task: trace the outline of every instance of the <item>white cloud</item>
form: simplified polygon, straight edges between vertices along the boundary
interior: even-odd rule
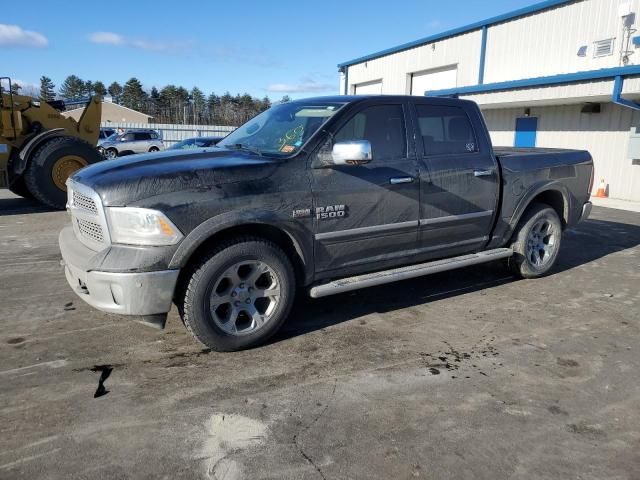
[[[429,28],[430,29],[435,29],[440,28],[444,26],[444,24],[441,20],[437,19],[433,19],[435,20],[431,20],[427,25]]]
[[[92,43],[112,45],[124,45],[125,41],[124,37],[118,34],[110,32],[95,32],[89,35],[89,39]]]
[[[113,32],[93,32],[88,37],[90,42],[97,44],[107,45],[119,47],[126,47],[167,54],[177,54],[184,53],[191,49],[191,44],[186,42],[169,42],[141,39],[130,38]]]
[[[40,33],[34,31],[24,30],[20,27],[16,25],[0,24],[0,46],[8,46],[31,47],[40,48],[48,46],[48,39]]]
[[[312,93],[337,92],[337,84],[322,83],[310,77],[305,77],[296,83],[274,83],[267,86],[266,91],[273,93]]]

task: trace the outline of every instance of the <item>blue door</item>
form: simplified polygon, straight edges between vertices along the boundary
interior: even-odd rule
[[[538,117],[523,117],[516,119],[515,147],[536,147],[536,138],[538,121]]]

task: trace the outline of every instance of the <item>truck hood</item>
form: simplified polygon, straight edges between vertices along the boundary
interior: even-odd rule
[[[248,152],[218,148],[207,148],[187,151],[169,151],[129,156],[115,160],[106,160],[81,169],[72,176],[72,180],[91,188],[99,194],[105,206],[124,206],[133,204],[141,200],[178,191],[201,190],[233,182],[255,181],[269,176],[275,167],[277,160]]]

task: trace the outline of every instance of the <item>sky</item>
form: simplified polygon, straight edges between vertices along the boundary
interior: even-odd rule
[[[276,100],[285,95],[295,98],[339,93],[338,63],[533,4],[535,0],[459,0],[455,1],[413,0],[349,0],[295,1],[291,0],[195,1],[191,0],[165,1],[90,2],[71,0],[33,0],[25,7],[3,8],[0,20],[0,76],[10,76],[23,86],[38,85],[40,76],[47,75],[59,87],[67,75],[74,74],[85,80],[123,83],[136,76],[147,89],[173,84],[190,89],[196,85],[206,93],[247,93],[260,98],[266,96]]]

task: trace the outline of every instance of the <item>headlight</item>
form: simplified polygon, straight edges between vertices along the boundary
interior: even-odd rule
[[[155,246],[173,245],[182,239],[182,234],[168,218],[161,212],[149,209],[130,207],[107,207],[106,211],[112,243]]]

